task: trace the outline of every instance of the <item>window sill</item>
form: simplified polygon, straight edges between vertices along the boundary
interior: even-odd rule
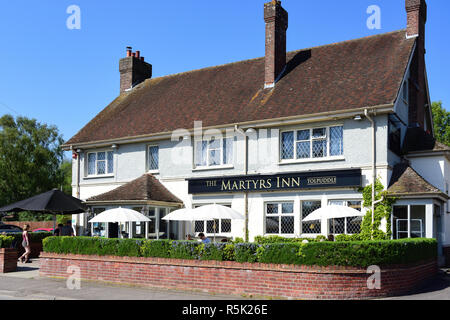
[[[191,170],[194,172],[197,171],[206,171],[213,170],[230,169],[234,169],[234,166],[232,165],[220,165],[220,166],[202,167],[197,167]]]
[[[303,163],[308,163],[325,162],[340,161],[344,161],[346,157],[342,156],[338,156],[336,157],[319,158],[311,159],[307,159],[287,160],[281,160],[279,163],[279,165],[298,164]]]
[[[114,174],[110,174],[108,175],[93,175],[84,177],[84,179],[94,179],[109,178],[114,178],[115,176]]]
[[[148,170],[147,173],[150,174],[155,175],[159,175],[160,174],[159,170]]]

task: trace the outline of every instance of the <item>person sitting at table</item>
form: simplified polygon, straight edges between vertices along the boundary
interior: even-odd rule
[[[211,240],[210,239],[206,237],[204,233],[199,233],[198,237],[201,239],[204,244],[209,243],[211,243]]]

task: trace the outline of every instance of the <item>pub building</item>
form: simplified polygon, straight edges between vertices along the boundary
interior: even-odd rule
[[[304,222],[304,218],[320,207],[332,204],[349,206],[362,211],[362,194],[358,189],[372,183],[375,176],[390,193],[399,199],[392,210],[392,238],[421,237],[438,238],[441,254],[450,244],[449,191],[450,149],[435,140],[425,64],[425,33],[427,6],[425,0],[406,0],[406,29],[286,53],[288,14],[279,0],[266,3],[263,9],[266,37],[265,57],[156,78],[152,78],[152,65],[128,46],[126,56],[120,60],[120,95],[65,144],[64,149],[73,151],[73,194],[89,204],[89,213],[73,217],[78,234],[112,237],[123,236],[154,239],[184,239],[187,235],[201,232],[226,238],[246,237],[246,224],[250,242],[256,236],[315,237],[319,235],[354,234],[360,231],[361,217]],[[229,206],[247,216],[248,220],[167,222],[161,219],[170,212],[183,207],[192,208],[213,203]],[[132,208],[150,217],[151,222],[126,225],[102,224],[91,225],[88,221],[102,211],[120,206]],[[290,36],[301,47],[301,37]],[[389,225],[384,221],[381,228]]]

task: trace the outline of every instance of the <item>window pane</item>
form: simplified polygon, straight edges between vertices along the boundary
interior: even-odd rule
[[[110,174],[114,173],[114,154],[113,152],[109,152],[107,153],[108,161],[108,174]]]
[[[216,221],[206,221],[207,227],[207,233],[219,233],[219,220],[214,220]]]
[[[278,214],[278,204],[267,204],[267,214]]]
[[[302,222],[302,232],[305,234],[320,234],[321,232],[321,223],[318,219],[318,221],[306,222]],[[321,208],[321,201],[303,201],[302,204],[302,218],[305,218],[314,211],[320,208]]]
[[[294,159],[294,133],[292,132],[283,132],[282,135],[282,143],[281,158],[284,159]]]
[[[319,158],[326,157],[327,155],[327,141],[325,140],[320,140],[318,141],[313,141],[313,157],[315,158]]]
[[[311,154],[310,146],[310,142],[298,142],[297,145],[297,159],[305,159],[310,158],[310,152]]]
[[[343,127],[341,126],[339,127],[334,127],[330,128],[330,155],[333,156],[338,156],[343,155]]]
[[[297,141],[311,140],[310,139],[310,130],[302,130],[297,132]]]
[[[285,214],[293,214],[294,206],[294,204],[292,203],[282,203],[282,213]]]
[[[267,215],[266,220],[266,234],[279,234],[279,217],[275,216],[268,217]]]
[[[159,147],[157,146],[152,146],[150,147],[149,148],[149,170],[158,170],[159,168]]]
[[[226,164],[232,164],[233,158],[233,144],[234,138],[225,138],[223,144],[223,163]]]
[[[220,140],[214,137],[215,138],[212,138],[209,142],[209,149],[219,149],[220,147]]]
[[[318,129],[313,129],[313,138],[321,138],[326,137],[326,128],[316,128]]]
[[[339,234],[344,234],[345,232],[345,218],[340,218],[336,219],[329,219],[329,233],[334,235]]]
[[[195,155],[195,162],[196,166],[206,166],[206,158],[207,146],[207,142],[205,141],[198,141],[196,142]]]
[[[96,154],[94,153],[89,153],[88,156],[88,173],[89,175],[93,175],[95,174],[96,166]]]
[[[222,220],[221,221],[221,233],[230,233],[231,231],[231,220],[229,219],[224,219]]]
[[[209,165],[213,166],[216,165],[220,165],[220,151],[218,150],[209,150]]]
[[[294,217],[281,217],[281,234],[293,234],[294,232]]]
[[[204,232],[204,221],[195,221],[195,231],[196,233],[200,232]]]
[[[97,174],[100,175],[105,174],[106,172],[106,161],[97,161]]]
[[[101,161],[106,160],[106,153],[104,152],[98,152],[97,155],[98,160]]]

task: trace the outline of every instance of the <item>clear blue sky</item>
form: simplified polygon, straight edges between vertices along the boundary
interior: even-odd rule
[[[130,1],[120,0],[28,0],[24,1],[0,1],[0,12],[1,43],[0,52],[0,114],[24,115],[58,127],[65,140],[69,139],[117,96],[119,91],[118,60],[125,56],[125,47],[130,45],[152,63],[155,77],[252,58],[263,56],[265,31],[263,17],[263,0],[228,1],[210,0],[134,0]],[[288,50],[294,50],[406,28],[406,16],[404,0],[319,0],[315,1],[299,0],[283,0],[283,6],[289,11]],[[450,31],[450,0],[428,0],[427,47],[427,67],[432,101],[442,100],[446,109],[450,110],[450,89],[448,77],[450,73],[450,43],[448,35]],[[69,30],[66,26],[67,8],[74,4],[81,8],[81,30]],[[369,30],[365,23],[369,16],[366,12],[369,5],[378,5],[381,9],[381,30]]]

